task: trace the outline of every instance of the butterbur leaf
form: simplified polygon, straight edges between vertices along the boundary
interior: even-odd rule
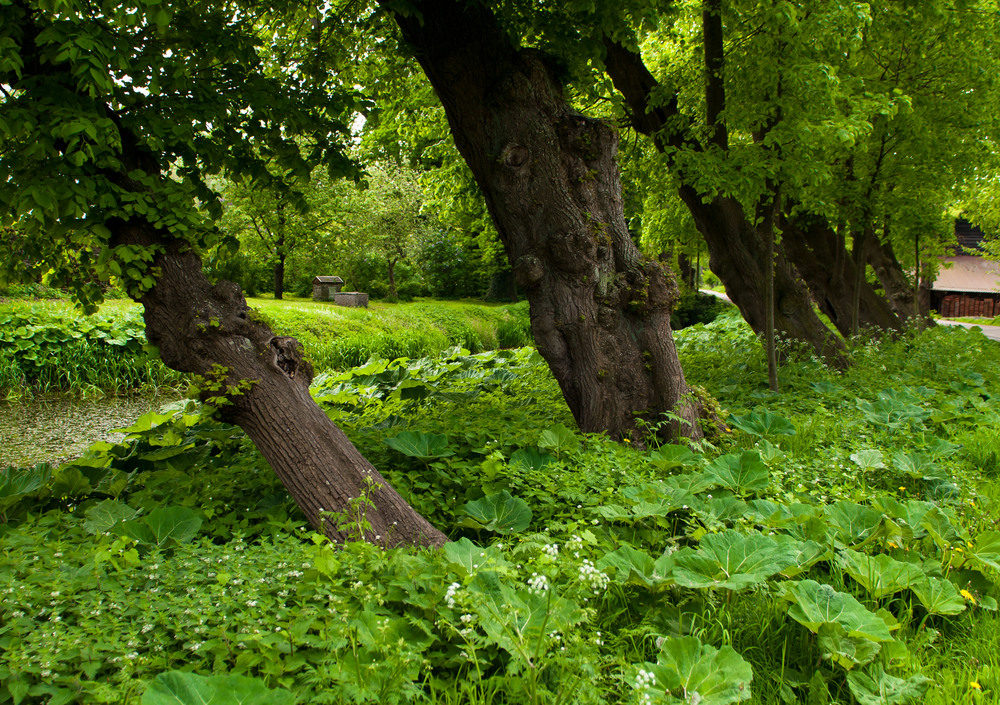
[[[553,461],[554,457],[537,449],[536,447],[528,447],[519,449],[512,454],[510,460],[510,465],[515,466],[519,466],[525,470],[532,471],[536,471],[541,469]]]
[[[508,490],[503,491],[486,496],[478,500],[468,502],[464,505],[464,509],[470,516],[487,530],[502,533],[510,533],[524,530],[529,526],[532,514],[530,509],[526,502],[511,495]]]
[[[105,500],[90,508],[86,513],[86,518],[83,524],[85,530],[93,534],[100,534],[108,531],[118,524],[133,519],[138,512],[126,504],[116,500]]]
[[[860,705],[900,705],[921,701],[930,682],[925,676],[917,674],[905,679],[887,674],[881,664],[875,664],[864,671],[858,670],[848,673],[847,678],[849,689]]]
[[[817,633],[817,643],[825,657],[849,670],[858,665],[862,665],[871,662],[881,649],[880,643],[871,641],[862,637],[849,636],[840,624],[829,623],[821,625]]]
[[[694,588],[716,587],[737,590],[765,581],[769,577],[792,566],[796,558],[790,546],[758,533],[748,535],[732,530],[716,534],[710,534],[703,539],[697,550],[689,548],[682,549],[674,554],[674,565],[670,575],[678,585]]]
[[[864,449],[850,455],[850,459],[864,471],[875,469],[882,469],[886,468],[883,456],[880,450],[873,449]]]
[[[966,609],[965,600],[951,581],[943,578],[928,577],[910,587],[929,614],[955,615]]]
[[[447,457],[454,455],[454,451],[449,447],[449,440],[447,436],[438,434],[429,434],[412,431],[405,431],[393,437],[385,439],[385,444],[402,454],[424,460]]]
[[[766,489],[769,477],[768,469],[762,462],[758,453],[753,451],[746,451],[739,454],[729,454],[719,457],[710,464],[704,474],[706,478],[738,495],[754,494],[762,492]]]
[[[201,525],[202,520],[198,513],[189,508],[178,506],[156,508],[145,517],[124,521],[116,525],[116,531],[132,538],[141,543],[152,544],[162,547],[172,540],[180,543],[191,540],[196,534]]]
[[[868,591],[874,599],[896,593],[915,585],[924,579],[924,573],[919,567],[911,563],[900,562],[884,554],[873,556],[852,550],[848,550],[840,554],[840,562],[845,571]]]
[[[579,438],[572,431],[561,424],[559,424],[542,432],[538,442],[538,447],[558,453],[575,451],[579,448],[580,444]]]
[[[671,444],[662,446],[650,454],[650,462],[655,466],[667,470],[677,467],[693,463],[698,457],[689,447],[684,445]]]
[[[744,415],[732,415],[726,420],[729,424],[748,434],[763,438],[769,438],[779,435],[794,435],[796,431],[795,427],[787,418],[765,409],[756,409],[752,412]]]
[[[656,664],[646,663],[643,670],[652,675],[654,679],[647,688],[654,702],[679,703],[697,702],[701,705],[727,705],[749,699],[751,695],[750,686],[753,676],[751,667],[731,646],[725,646],[719,649],[701,643],[696,636],[665,638],[661,645]]]
[[[466,536],[458,541],[446,543],[443,549],[445,555],[449,562],[460,568],[468,575],[473,575],[486,568],[497,570],[505,568],[509,565],[495,546],[487,547],[481,547],[470,541]]]
[[[141,700],[141,705],[290,705],[298,701],[293,693],[284,689],[271,689],[261,680],[239,675],[223,675],[205,676],[179,671],[170,671],[159,675],[151,681]]]
[[[40,488],[50,479],[51,471],[46,465],[25,469],[12,468],[0,469],[0,498],[20,496],[34,491]]]
[[[1000,572],[1000,532],[996,531],[987,531],[980,534],[976,539],[974,543],[974,548],[970,554],[973,559],[979,563]]]
[[[629,580],[633,574],[637,576],[641,582],[650,585],[656,582],[654,559],[647,554],[627,544],[607,554],[596,563],[596,567],[601,570],[612,569],[617,570],[617,580],[623,582]]]
[[[821,626],[825,624],[836,624],[841,626],[848,635],[879,642],[893,640],[888,627],[883,620],[860,604],[852,595],[839,592],[830,586],[810,580],[784,583],[782,597],[792,603],[788,611],[788,615],[814,633],[818,633]]]
[[[848,501],[840,501],[831,505],[826,505],[823,509],[829,526],[833,528],[837,539],[843,544],[854,544],[865,540],[881,527],[884,514]]]

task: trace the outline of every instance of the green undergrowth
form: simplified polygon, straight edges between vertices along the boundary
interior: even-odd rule
[[[68,301],[19,301],[0,304],[0,397],[12,398],[65,391],[79,396],[128,393],[160,388],[179,383],[180,376],[168,369],[152,354],[145,349],[144,326],[140,308],[123,306],[121,301],[112,303],[99,314],[85,317],[75,312]]]
[[[853,366],[839,373],[795,353],[780,369],[781,393],[769,392],[759,344],[738,319],[728,316],[677,334],[688,380],[712,391],[727,412],[728,433],[697,444],[620,444],[577,432],[546,366],[530,348],[379,362],[317,378],[314,396],[361,450],[452,541],[442,551],[384,550],[357,542],[338,547],[310,532],[272,473],[238,430],[215,422],[192,402],[141,418],[122,444],[99,444],[77,462],[8,471],[0,478],[0,703],[650,703],[992,703],[1000,701],[1000,626],[996,601],[1000,548],[997,472],[1000,380],[995,344],[974,331],[938,329],[852,346]]]
[[[146,350],[141,306],[121,300],[107,302],[95,316],[83,317],[68,300],[12,300],[0,303],[0,396],[11,398],[42,394],[68,393],[80,396],[131,393],[182,385],[182,376],[166,368],[153,353]],[[252,298],[249,302],[278,333],[298,337],[317,371],[340,370],[361,364],[372,357],[429,356],[457,344],[474,351],[530,345],[526,304],[499,306],[430,301],[397,305],[373,305],[372,309],[351,309],[305,300],[278,301]]]

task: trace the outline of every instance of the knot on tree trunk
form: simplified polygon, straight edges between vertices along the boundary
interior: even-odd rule
[[[500,161],[506,166],[512,169],[519,169],[527,164],[531,154],[526,146],[519,144],[509,144],[501,150]]]
[[[296,338],[288,336],[275,336],[270,341],[270,346],[274,356],[273,362],[276,367],[285,373],[288,377],[302,382],[307,386],[312,380],[312,366],[303,358],[303,348],[301,344]]]
[[[544,276],[544,268],[542,263],[537,256],[529,255],[520,256],[513,266],[517,285],[527,290],[534,289],[541,282]]]

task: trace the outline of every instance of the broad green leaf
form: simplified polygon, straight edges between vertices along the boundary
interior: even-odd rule
[[[882,526],[883,514],[866,507],[847,501],[840,501],[832,505],[825,505],[824,510],[829,526],[834,529],[836,538],[841,542],[848,545],[856,544],[868,538]]]
[[[655,466],[667,470],[677,467],[690,464],[696,461],[699,456],[694,453],[688,446],[682,445],[670,444],[659,447],[649,455],[650,462]]]
[[[917,674],[904,679],[887,674],[881,664],[875,664],[864,671],[851,671],[847,676],[848,686],[860,705],[901,705],[914,702],[922,702],[930,682],[925,676]]]
[[[720,649],[702,644],[696,636],[665,638],[660,647],[656,664],[644,663],[644,670],[652,674],[655,679],[648,689],[655,702],[676,703],[689,703],[696,702],[702,705],[727,705],[749,699],[751,695],[750,684],[754,676],[750,666],[731,646],[724,646]]]
[[[506,489],[474,501],[467,502],[464,506],[464,510],[475,520],[487,530],[502,533],[510,533],[522,531],[529,526],[532,514],[528,504],[521,499],[514,497]]]
[[[480,547],[472,542],[466,536],[459,540],[445,544],[443,551],[450,563],[461,568],[468,575],[473,575],[480,571],[488,568],[493,570],[505,568],[509,565],[495,546],[487,547]]]
[[[87,510],[86,519],[83,524],[84,529],[93,534],[100,534],[108,531],[117,524],[133,519],[138,511],[117,500],[104,500]]]
[[[970,555],[973,559],[986,566],[996,571],[1000,571],[1000,531],[986,531],[979,535],[974,542]]]
[[[577,450],[580,445],[580,441],[575,433],[561,424],[559,424],[542,432],[538,442],[538,446],[543,449],[550,450],[557,453],[570,452]]]
[[[924,572],[916,565],[898,561],[883,553],[874,556],[848,549],[839,555],[840,564],[847,573],[867,590],[874,599],[896,593],[915,585],[924,579]]]
[[[710,463],[704,474],[707,479],[739,495],[762,493],[767,487],[769,476],[768,470],[761,460],[759,454],[754,451],[746,451],[739,454],[728,454],[720,457]]]
[[[850,455],[851,460],[860,467],[862,471],[867,471],[875,469],[884,469],[886,467],[882,453],[876,449],[862,449]]]
[[[644,552],[637,549],[630,545],[626,544],[609,553],[596,562],[596,567],[601,570],[611,568],[616,570],[616,582],[628,582],[633,574],[638,577],[641,582],[647,585],[651,585],[657,581],[654,559]]]
[[[706,588],[713,587],[738,590],[764,581],[768,578],[794,565],[796,555],[788,544],[758,533],[747,535],[732,529],[718,534],[711,534],[705,537],[697,549],[685,548],[673,554],[674,565],[670,575],[678,585],[694,588]]]
[[[880,652],[881,644],[862,637],[850,636],[841,625],[834,623],[828,623],[820,625],[817,635],[817,643],[824,656],[845,668],[849,670],[858,665],[869,663]]]
[[[893,640],[888,628],[884,621],[861,605],[852,595],[839,592],[830,586],[811,580],[783,583],[782,597],[791,603],[788,612],[790,616],[811,631],[817,633],[823,624],[836,624],[842,626],[847,635],[859,637],[878,642]]]
[[[170,671],[159,675],[151,681],[141,700],[141,705],[289,705],[297,700],[291,691],[281,689],[269,689],[262,680],[238,675],[222,675],[204,676],[182,671]]]
[[[140,520],[149,527],[156,544],[162,546],[171,540],[181,543],[191,540],[197,533],[201,525],[202,520],[199,514],[190,508],[178,506],[156,508]]]
[[[955,615],[966,609],[966,603],[956,587],[950,580],[943,578],[928,577],[910,587],[929,614]]]
[[[438,434],[429,434],[413,431],[406,431],[391,438],[384,439],[385,444],[402,454],[424,460],[447,457],[454,455],[454,451],[449,447],[449,440],[447,436]]]
[[[537,448],[529,446],[516,451],[511,455],[510,462],[510,466],[518,466],[527,471],[536,471],[540,470],[554,460],[553,456],[546,453],[542,452]]]
[[[51,470],[46,466],[24,469],[12,468],[0,469],[0,498],[15,497],[30,493],[38,489],[47,483],[51,476]]]
[[[750,435],[763,438],[771,438],[777,435],[794,435],[796,431],[795,427],[787,418],[766,409],[759,408],[745,415],[732,415],[726,420],[729,424]]]
[[[919,452],[909,452],[899,451],[893,455],[893,463],[897,470],[911,477],[919,479],[935,479],[941,477],[941,473],[930,456]]]

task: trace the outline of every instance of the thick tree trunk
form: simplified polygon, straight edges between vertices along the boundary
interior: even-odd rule
[[[889,305],[899,318],[904,321],[912,320],[916,312],[923,325],[935,325],[930,317],[930,307],[929,287],[921,283],[919,289],[920,295],[914,300],[914,286],[912,280],[903,270],[894,252],[891,242],[874,237],[867,251],[868,261],[882,285]]]
[[[685,185],[680,188],[680,196],[689,209],[708,246],[710,269],[724,282],[727,294],[756,333],[765,335],[767,244],[749,221],[739,201],[723,196],[713,196],[706,201],[693,187]],[[672,128],[679,117],[676,100],[664,106],[649,107],[650,98],[660,87],[637,53],[609,40],[606,44],[605,67],[615,86],[627,103],[632,123],[636,130],[653,138],[658,149],[698,148],[688,142],[683,132]],[[815,315],[808,292],[779,247],[774,260],[775,327],[783,337],[805,342],[818,354],[834,363],[843,364],[843,342]],[[720,143],[726,135],[723,130],[715,129],[712,142]]]
[[[748,221],[741,205],[733,199],[716,197],[706,203],[693,188],[681,187],[681,196],[691,212],[708,245],[710,269],[725,283],[727,295],[739,309],[743,317],[758,335],[766,336],[767,306],[767,246],[765,240]],[[781,337],[807,343],[817,354],[834,363],[842,362],[843,344],[814,312],[808,291],[785,256],[784,247],[779,247],[773,259],[774,325]]]
[[[274,266],[274,297],[277,301],[283,299],[285,268],[285,257],[284,253],[279,252],[277,261]]]
[[[700,436],[698,405],[690,396],[673,343],[669,319],[678,291],[667,270],[640,255],[627,230],[616,161],[617,135],[607,124],[572,112],[543,57],[534,51],[515,49],[485,6],[453,0],[425,0],[412,3],[414,12],[395,18],[444,106],[457,145],[482,190],[521,289],[530,301],[531,327],[539,351],[547,361],[581,429],[620,438],[632,435],[638,417],[656,425],[664,421],[663,412],[679,414],[684,423],[668,422],[661,427],[664,435]]]
[[[312,399],[308,389],[312,376],[311,366],[303,359],[301,347],[294,338],[275,336],[266,325],[248,316],[248,307],[238,285],[224,281],[213,286],[202,273],[200,258],[176,241],[165,242],[147,227],[121,226],[115,234],[116,244],[133,243],[166,247],[153,264],[160,270],[156,285],[142,296],[148,341],[157,346],[163,360],[170,368],[203,376],[207,384],[244,385],[243,392],[229,395],[230,403],[221,407],[222,418],[241,427],[261,451],[311,524],[333,540],[362,539],[383,545],[442,545],[447,538],[410,507],[355,448]],[[346,512],[354,518],[345,521],[330,516],[329,512]]]
[[[846,338],[852,333],[853,303],[855,299],[855,284],[859,281],[854,260],[846,248],[841,237],[823,218],[801,218],[794,221],[785,220],[782,224],[784,249],[808,287],[819,308]],[[861,276],[858,303],[859,324],[863,328],[875,328],[881,330],[900,330],[903,324],[890,307],[887,301]]]

